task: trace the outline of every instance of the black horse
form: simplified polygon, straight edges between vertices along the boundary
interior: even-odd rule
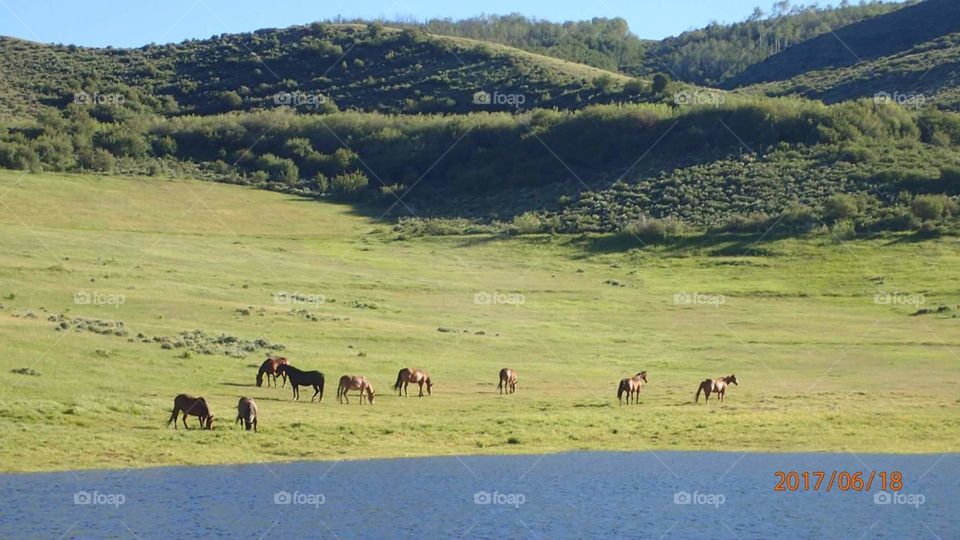
[[[288,364],[282,364],[277,367],[278,372],[286,375],[291,384],[293,392],[293,398],[299,400],[299,386],[312,386],[316,393],[311,397],[311,402],[319,395],[318,402],[322,402],[324,383],[324,374],[318,371],[302,371]]]

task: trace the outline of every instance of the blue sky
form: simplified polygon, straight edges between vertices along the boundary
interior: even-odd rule
[[[627,20],[633,32],[643,38],[657,39],[705,25],[711,21],[732,22],[746,18],[757,4],[768,11],[774,0],[535,0],[523,1],[485,0],[481,1],[461,0],[185,0],[59,0],[0,0],[0,35],[14,36],[35,41],[96,46],[139,46],[152,42],[160,43],[175,42],[190,38],[206,38],[216,34],[250,31],[260,28],[289,26],[337,16],[370,18],[381,16],[412,15],[419,19],[438,17],[464,18],[480,14],[503,14],[518,12],[528,16],[558,21],[620,16]]]

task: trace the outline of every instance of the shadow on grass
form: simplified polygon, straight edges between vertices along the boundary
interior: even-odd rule
[[[705,233],[696,235],[687,235],[664,239],[643,239],[623,234],[612,234],[600,236],[582,236],[574,242],[588,254],[601,254],[625,252],[634,249],[652,249],[667,255],[681,255],[692,251],[705,252],[708,256],[727,257],[754,257],[775,256],[780,254],[766,246],[778,240],[799,237],[795,235],[754,233]]]

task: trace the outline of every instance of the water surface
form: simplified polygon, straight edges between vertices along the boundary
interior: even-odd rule
[[[609,453],[592,452],[549,455],[444,457],[336,462],[317,462],[0,475],[0,538],[171,538],[177,536],[227,538],[385,538],[415,536],[427,538],[725,538],[960,538],[960,514],[957,496],[960,485],[960,455],[785,454],[670,452]],[[775,471],[901,471],[904,485],[897,495],[882,493],[878,476],[869,493],[826,491],[826,479],[818,492],[774,493]]]

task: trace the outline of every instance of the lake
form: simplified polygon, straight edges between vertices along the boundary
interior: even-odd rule
[[[691,452],[583,453],[547,455],[442,457],[333,462],[311,462],[0,475],[0,538],[168,538],[179,536],[230,538],[385,538],[415,536],[430,538],[711,538],[960,538],[960,506],[957,502],[960,455],[784,454]],[[836,485],[826,491],[831,471],[874,474],[870,492],[841,491]],[[791,477],[784,486],[798,491],[775,492],[778,471],[827,471],[818,491],[812,491],[817,477],[808,475],[810,491],[804,491],[803,476]],[[902,472],[902,489],[897,493],[882,490],[880,472]],[[835,480],[855,489],[860,484],[842,475]]]

